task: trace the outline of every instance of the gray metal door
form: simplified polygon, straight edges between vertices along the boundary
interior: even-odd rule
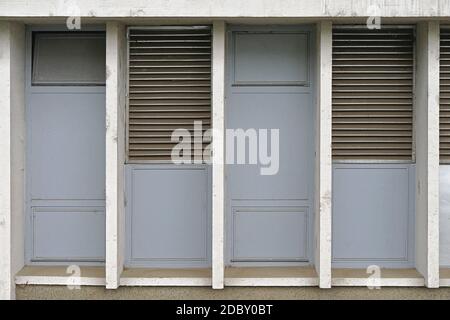
[[[297,265],[308,264],[311,260],[312,219],[314,163],[314,82],[312,69],[314,64],[312,51],[314,38],[312,29],[308,27],[248,27],[231,27],[228,33],[228,58],[226,119],[227,127],[227,252],[229,265]],[[240,154],[240,146],[245,140],[245,155]]]
[[[105,88],[105,40],[104,33],[86,33],[29,32],[28,38],[27,99],[27,168],[28,217],[27,226],[27,263],[98,263],[104,261],[105,251]]]

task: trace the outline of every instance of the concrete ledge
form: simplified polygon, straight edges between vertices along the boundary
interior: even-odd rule
[[[212,277],[210,269],[197,268],[189,269],[159,269],[137,268],[124,269],[120,279],[120,286],[212,286]]]
[[[167,299],[171,300],[222,299],[251,300],[255,299],[262,300],[275,300],[286,299],[290,300],[321,299],[331,300],[364,299],[374,300],[383,299],[406,299],[415,300],[430,299],[435,300],[439,299],[450,300],[450,288],[431,289],[423,287],[402,288],[386,287],[379,290],[370,290],[365,287],[334,287],[326,290],[315,287],[226,287],[222,290],[215,290],[210,287],[165,287],[157,286],[135,287],[123,286],[115,290],[108,290],[100,286],[81,286],[80,290],[70,290],[65,286],[24,285],[15,287],[18,300],[33,299],[66,299],[110,299],[155,300]]]
[[[269,287],[274,286],[288,286],[292,287],[299,286],[318,286],[319,284],[318,277],[313,267],[233,267],[225,269],[225,278],[224,280],[225,286],[265,286]]]
[[[76,285],[85,286],[105,286],[105,272],[103,267],[81,267],[81,276],[79,277],[73,274],[67,272],[67,266],[25,266],[22,270],[17,273],[15,277],[15,281],[16,285],[67,285],[72,286]]]
[[[425,285],[424,277],[415,269],[381,269],[381,277],[379,281],[374,281],[370,274],[367,273],[365,269],[332,269],[332,286],[363,286],[367,287],[369,286],[392,287],[421,287]]]
[[[450,268],[440,268],[440,284],[439,282],[440,287],[450,287]]]

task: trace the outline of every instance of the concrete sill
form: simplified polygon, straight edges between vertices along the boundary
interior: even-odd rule
[[[212,286],[212,276],[211,269],[203,268],[181,269],[162,269],[140,268],[126,268],[121,275],[120,282],[120,286]]]
[[[16,285],[68,285],[72,286],[76,285],[91,286],[105,286],[105,274],[104,267],[98,267],[84,266],[80,267],[81,276],[77,277],[73,274],[67,272],[67,266],[26,266],[16,274],[15,279]]]
[[[440,287],[450,287],[450,268],[441,268],[440,271]]]
[[[291,286],[293,287],[298,286],[302,287],[305,286],[318,286],[319,283],[317,275],[313,267],[230,267],[225,269],[225,277],[224,282],[225,286]]]
[[[425,285],[424,277],[415,269],[381,269],[381,279],[377,282],[370,278],[371,274],[367,274],[366,269],[343,269],[332,269],[332,286],[375,286],[379,285],[381,287],[421,287]]]

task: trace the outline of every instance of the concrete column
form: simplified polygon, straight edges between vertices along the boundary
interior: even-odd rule
[[[416,76],[415,124],[416,158],[416,228],[415,233],[416,251],[416,268],[424,276],[426,286],[432,288],[439,287],[439,22],[422,22],[417,25]]]
[[[15,299],[15,289],[14,276],[24,265],[24,214],[25,184],[24,180],[25,160],[25,48],[25,26],[19,23],[2,21],[0,25],[0,148],[0,286],[0,299]]]
[[[212,281],[212,288],[221,290],[224,286],[224,235],[225,191],[225,167],[224,163],[225,143],[225,116],[224,112],[225,108],[224,92],[225,84],[225,52],[226,26],[224,21],[217,21],[213,23],[212,58],[212,123],[214,132],[213,141],[212,196]]]
[[[114,22],[108,22],[106,29],[106,288],[115,290],[119,285],[120,275],[123,269],[125,250],[125,222],[124,193],[125,189],[124,176],[125,150],[126,90],[126,29],[124,25]]]
[[[329,21],[322,21],[317,24],[317,51],[318,61],[317,65],[318,73],[316,120],[316,149],[315,182],[315,266],[319,279],[319,284],[320,288],[331,288],[331,223],[332,161],[331,157],[332,99],[332,23]]]

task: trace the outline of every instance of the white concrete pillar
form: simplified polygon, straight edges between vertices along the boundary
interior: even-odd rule
[[[119,285],[120,275],[123,269],[125,250],[125,201],[124,197],[125,185],[124,178],[125,148],[126,92],[126,29],[124,25],[114,22],[108,22],[106,29],[106,267],[106,288],[115,290]]]
[[[416,252],[416,268],[424,276],[426,286],[432,288],[439,287],[439,21],[422,22],[417,25],[416,50],[416,81],[415,120],[416,154],[416,228],[415,232]]]
[[[316,134],[316,154],[315,177],[315,266],[319,279],[319,284],[320,288],[331,288],[331,222],[332,162],[331,154],[332,114],[332,24],[330,21],[322,21],[317,24],[317,55],[318,59],[317,66],[318,72],[317,83]]]
[[[0,166],[0,299],[15,299],[15,290],[14,275],[24,266],[24,206],[25,192],[24,188],[25,152],[25,48],[25,28],[23,24],[12,22],[0,21],[0,28]]]
[[[225,85],[225,55],[226,25],[224,21],[217,21],[213,23],[212,55],[212,124],[214,132],[213,141],[212,196],[212,281],[212,288],[221,290],[224,286],[224,236],[225,192],[225,167],[224,163],[225,145],[225,113],[224,115],[225,107],[224,91]]]

